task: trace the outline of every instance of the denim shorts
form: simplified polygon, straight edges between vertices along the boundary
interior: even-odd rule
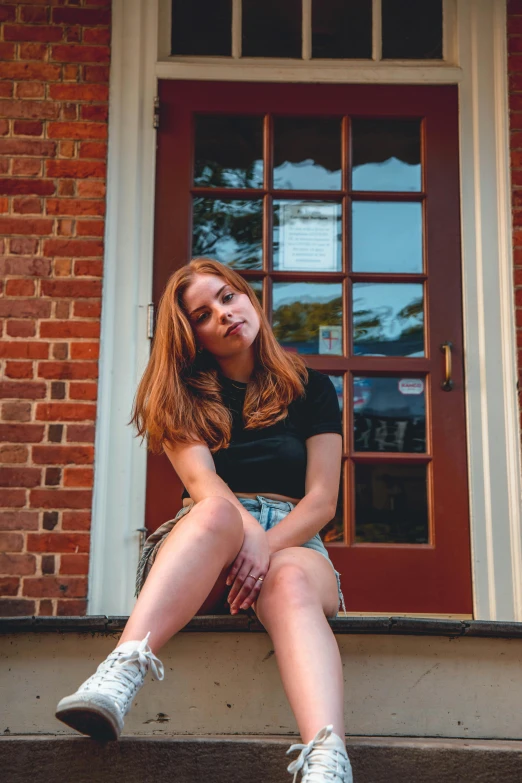
[[[194,504],[182,507],[174,518],[164,523],[152,534],[146,540],[137,569],[135,596],[138,596],[140,592],[162,544],[178,520],[189,512]],[[258,494],[255,499],[238,497],[239,502],[259,521],[263,529],[267,531],[275,526],[295,508],[295,504],[289,502],[270,499]],[[341,608],[346,612],[343,593],[341,589],[340,574],[334,567],[319,534],[317,534],[300,546],[315,550],[325,557],[332,566],[336,577],[339,599],[338,613]]]

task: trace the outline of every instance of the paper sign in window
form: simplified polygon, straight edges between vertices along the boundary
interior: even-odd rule
[[[279,207],[280,235],[279,261],[278,269],[285,270],[338,271],[338,240],[339,208],[337,204],[324,204],[302,202],[298,204],[280,202]]]

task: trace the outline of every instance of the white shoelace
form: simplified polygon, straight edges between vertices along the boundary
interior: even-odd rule
[[[313,740],[306,744],[294,744],[287,750],[287,755],[296,750],[301,750],[300,755],[287,768],[289,773],[295,773],[293,783],[296,783],[298,772],[302,772],[301,783],[346,783],[349,766],[348,757],[335,748],[320,746],[333,733],[333,725],[328,725],[317,733]]]
[[[149,665],[156,680],[164,680],[164,666],[148,646],[150,631],[133,651],[120,651],[118,647],[100,665],[95,673],[82,685],[81,690],[87,690],[100,691],[114,698],[124,714],[134,694],[144,681]]]

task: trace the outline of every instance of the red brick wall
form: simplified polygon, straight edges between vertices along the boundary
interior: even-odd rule
[[[0,6],[0,336],[0,615],[85,615],[90,534],[98,364],[106,178],[110,24],[110,0],[12,0]]]
[[[514,260],[515,312],[517,334],[519,379],[519,407],[522,412],[522,0],[508,0],[507,8],[508,12],[508,59],[511,161],[512,191],[513,243]]]

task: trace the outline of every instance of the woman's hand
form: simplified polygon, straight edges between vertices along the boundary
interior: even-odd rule
[[[261,589],[263,582],[258,580],[258,576],[265,577],[269,569],[270,553],[267,535],[263,528],[256,523],[256,526],[244,526],[244,539],[242,547],[231,567],[227,580],[227,585],[232,585],[228,598],[232,615],[236,614],[239,608],[248,609],[256,599]]]

